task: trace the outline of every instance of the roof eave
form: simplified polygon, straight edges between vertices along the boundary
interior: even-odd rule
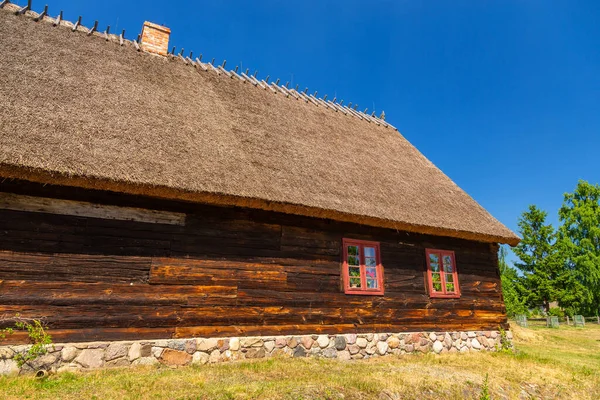
[[[338,211],[287,203],[215,193],[185,191],[164,186],[157,186],[126,182],[120,182],[95,177],[67,175],[54,172],[4,164],[0,164],[0,178],[17,179],[44,184],[75,187],[86,189],[101,190],[132,195],[140,195],[165,199],[186,201],[206,204],[243,207],[310,217],[329,219],[344,222],[355,223],[416,233],[470,240],[481,242],[506,244],[514,247],[522,240],[516,235],[497,235],[421,225],[368,216],[351,214]]]

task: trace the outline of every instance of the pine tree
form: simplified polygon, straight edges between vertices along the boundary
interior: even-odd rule
[[[579,308],[582,313],[597,315],[600,309],[600,184],[592,185],[585,181],[579,181],[574,193],[565,193],[563,205],[559,211],[559,217],[562,224],[558,232],[560,250],[565,258],[565,267],[571,272],[568,291],[563,296],[569,296],[570,307]]]
[[[555,246],[556,238],[556,233],[551,224],[546,224],[547,213],[541,210],[534,205],[530,205],[527,211],[523,213],[518,223],[522,240],[513,250],[520,260],[514,264],[523,272],[525,286],[527,290],[526,298],[529,305],[533,307],[542,305],[547,313],[550,308],[550,303],[559,300],[560,289],[559,284],[561,276],[564,272],[564,264]]]

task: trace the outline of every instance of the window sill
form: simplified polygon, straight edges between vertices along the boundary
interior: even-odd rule
[[[432,298],[457,299],[461,297],[460,294],[430,294],[429,297]]]
[[[384,291],[380,290],[374,291],[352,290],[346,290],[345,289],[344,294],[349,295],[360,295],[379,296],[384,296]]]

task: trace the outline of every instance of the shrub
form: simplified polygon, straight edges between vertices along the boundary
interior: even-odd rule
[[[41,321],[36,319],[28,320],[23,318],[22,319],[18,313],[15,318],[14,328],[10,328],[10,327],[0,330],[0,340],[5,339],[7,335],[12,335],[15,329],[23,330],[27,331],[31,346],[24,352],[15,354],[14,359],[16,361],[19,368],[28,363],[48,353],[48,348],[52,343],[51,336],[47,333],[45,328]]]
[[[565,312],[561,309],[557,307],[553,307],[549,309],[548,316],[552,316],[561,317],[561,318],[565,316]]]

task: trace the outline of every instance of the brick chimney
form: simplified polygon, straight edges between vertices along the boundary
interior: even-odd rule
[[[170,32],[171,32],[169,28],[146,21],[143,26],[141,37],[141,49],[148,52],[164,56],[168,55],[168,48]]]

